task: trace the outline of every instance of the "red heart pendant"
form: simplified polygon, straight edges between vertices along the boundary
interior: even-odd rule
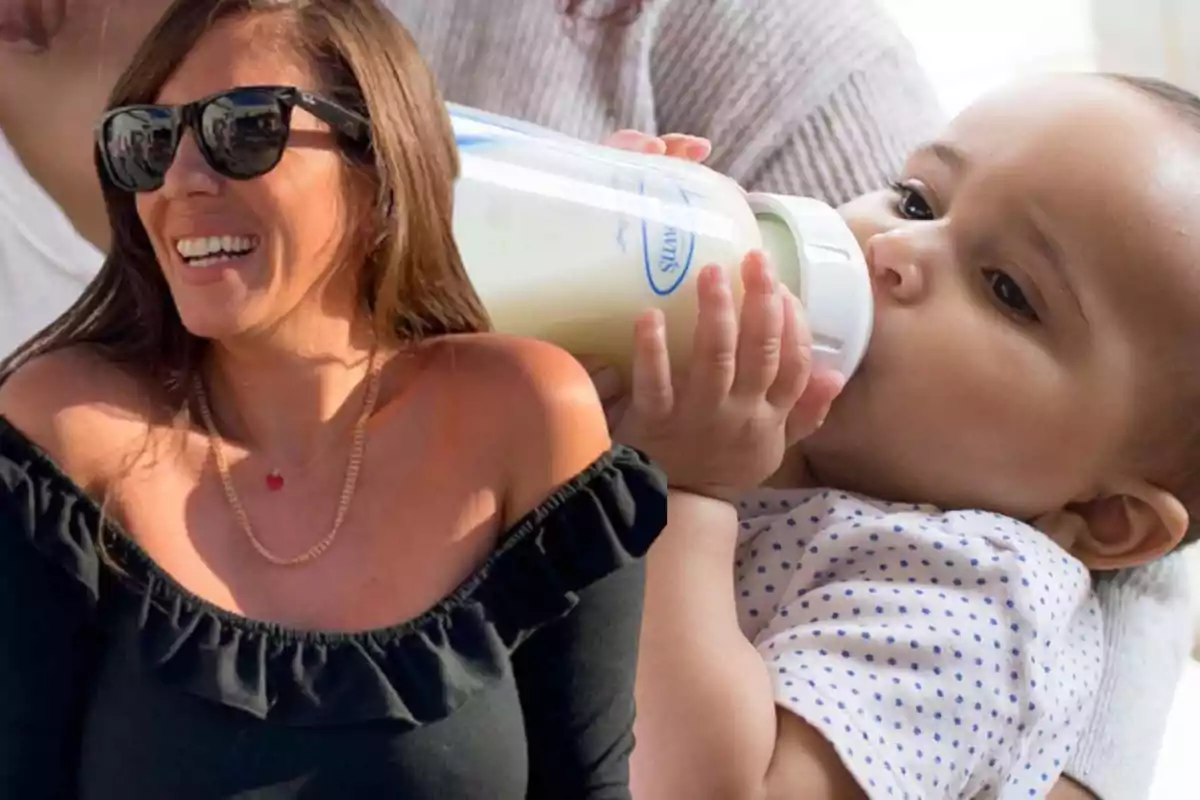
[[[266,476],[266,483],[268,490],[273,492],[281,490],[284,486],[284,477],[277,471],[273,471]]]

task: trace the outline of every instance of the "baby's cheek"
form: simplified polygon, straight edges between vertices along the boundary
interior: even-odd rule
[[[1013,513],[1028,509],[1040,509],[1046,498],[1060,492],[1060,476],[1075,460],[1056,443],[1055,424],[1040,413],[1033,398],[1007,395],[999,391],[984,391],[985,386],[965,384],[946,402],[930,402],[911,418],[909,432],[891,438],[891,445],[903,447],[909,452],[893,454],[894,464],[903,474],[898,476],[923,501],[946,507],[980,507]]]
[[[988,507],[1018,518],[1025,519],[1062,508],[1078,496],[1080,491],[1096,484],[1099,460],[1095,432],[1071,415],[1035,417],[1033,423],[1014,424],[1007,432],[1008,436],[998,436],[991,442],[992,454],[979,476],[981,486],[990,487],[984,499]]]

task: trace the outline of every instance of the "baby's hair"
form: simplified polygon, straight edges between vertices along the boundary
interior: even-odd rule
[[[1102,73],[1103,77],[1146,95],[1200,128],[1200,96],[1167,81],[1153,78],[1116,73]]]
[[[1173,425],[1169,435],[1157,437],[1150,440],[1149,454],[1154,461],[1160,474],[1155,476],[1163,488],[1173,492],[1188,510],[1190,522],[1180,546],[1200,541],[1200,416],[1193,411],[1184,415],[1182,436],[1178,425]],[[1135,91],[1152,100],[1190,126],[1200,135],[1200,96],[1164,80],[1116,73],[1103,73],[1102,77]],[[1200,406],[1200,390],[1190,392],[1183,399],[1183,406],[1190,409]],[[1196,382],[1185,376],[1170,375],[1169,380],[1196,388]],[[1189,375],[1193,372],[1188,366],[1183,371]],[[1172,421],[1180,421],[1177,415]]]

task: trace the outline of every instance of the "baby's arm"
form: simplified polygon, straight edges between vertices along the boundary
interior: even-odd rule
[[[786,516],[760,521],[762,532],[739,549],[737,586],[742,622],[771,671],[776,703],[811,724],[834,745],[841,760],[871,797],[992,796],[1002,787],[1045,794],[1061,771],[1090,713],[1092,696],[1099,681],[1100,627],[1086,572],[1032,529],[1011,520],[973,512],[929,516],[926,510],[888,508],[833,495],[818,495]],[[771,620],[763,627],[753,623],[764,616]]]
[[[804,721],[789,718],[778,728],[770,677],[753,645],[741,633],[733,600],[732,569],[738,521],[732,505],[690,494],[672,493],[668,526],[649,553],[646,604],[637,681],[636,748],[633,761],[632,785],[634,796],[653,800],[681,798],[736,800],[764,797],[768,784],[785,764],[788,777],[804,787],[799,795],[809,800],[837,800],[863,797],[859,788],[827,742]]]

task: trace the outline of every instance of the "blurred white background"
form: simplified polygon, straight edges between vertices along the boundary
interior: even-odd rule
[[[1200,3],[1195,0],[1006,0],[1000,3],[981,0],[881,0],[905,29],[933,77],[948,112],[953,113],[987,87],[1019,75],[1054,70],[1107,70],[1131,72],[1166,78],[1195,91],[1200,87]]]
[[[988,88],[1022,75],[1048,71],[1077,70],[1119,71],[1164,78],[1194,91],[1200,91],[1200,0],[892,0],[880,0],[904,28],[933,79],[947,115],[955,113]],[[1149,800],[1194,800],[1200,796],[1200,760],[1196,755],[1200,732],[1200,660],[1191,662],[1178,694],[1160,759],[1155,786]],[[1189,555],[1200,601],[1200,549],[1198,545]],[[1200,606],[1195,617],[1200,635]]]

